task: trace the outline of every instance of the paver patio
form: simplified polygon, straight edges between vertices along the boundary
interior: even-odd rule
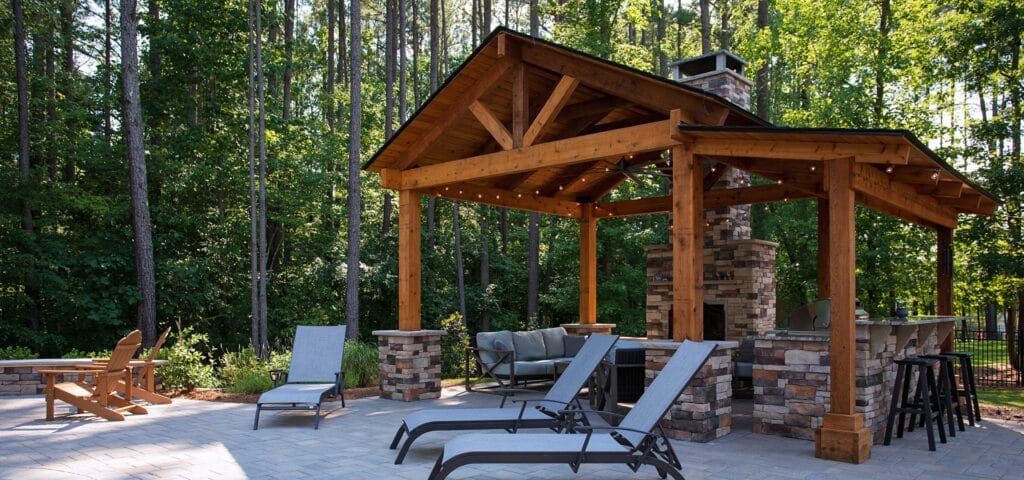
[[[316,432],[308,412],[267,413],[258,431],[251,430],[254,405],[178,400],[171,405],[151,406],[149,415],[130,417],[124,422],[108,422],[86,417],[66,417],[69,408],[58,405],[58,420],[46,423],[42,396],[0,399],[0,479],[109,478],[233,479],[246,478],[425,479],[445,441],[457,433],[431,433],[418,440],[404,465],[393,465],[394,452],[387,447],[404,414],[418,409],[439,406],[495,406],[497,397],[448,388],[440,400],[408,403],[371,398],[349,401],[347,409],[340,409],[340,403],[327,405],[330,412]],[[813,442],[753,434],[741,420],[730,435],[708,444],[674,442],[688,479],[950,479],[1024,479],[1024,426],[989,420],[961,434],[934,453],[928,453],[924,432],[919,430],[888,447],[876,446],[868,463],[855,465],[815,459]],[[565,465],[494,465],[464,467],[449,478],[544,479],[658,479],[655,469],[647,467],[635,474],[623,466],[584,465],[577,476]]]

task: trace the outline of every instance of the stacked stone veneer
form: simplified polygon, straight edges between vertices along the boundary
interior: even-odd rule
[[[824,414],[830,410],[829,376],[830,372],[829,339],[828,335],[771,335],[755,340],[755,361],[753,371],[754,399],[753,432],[814,440],[814,430],[821,427]],[[895,327],[859,325],[857,329],[856,360],[856,411],[864,414],[865,426],[871,430],[874,442],[879,444],[882,440],[895,377],[894,360],[910,355],[938,353],[939,345],[935,327],[899,326]]]
[[[42,370],[57,370],[70,368],[66,365],[62,366],[0,366],[0,396],[33,395],[43,394],[46,386],[45,377],[38,372]],[[55,377],[55,383],[78,381],[78,374],[60,374]],[[159,390],[163,388],[162,378],[158,368],[153,380]],[[92,382],[92,376],[88,373],[83,379],[87,382]],[[142,369],[137,369],[133,371],[135,378]],[[91,360],[85,359],[80,364],[87,364]]]
[[[380,374],[380,397],[393,400],[410,401],[439,398],[441,389],[441,337],[445,332],[437,330],[428,330],[408,331],[389,330],[372,332],[378,337],[378,350]]]
[[[751,335],[762,335],[775,327],[776,316],[775,257],[777,244],[768,241],[746,239],[724,241],[713,247],[706,247],[704,251],[704,303],[723,305],[725,310],[725,340],[738,340]],[[667,338],[672,304],[672,255],[671,246],[647,246],[647,280],[648,284],[646,315],[648,338]]]
[[[747,110],[750,110],[750,95],[752,83],[742,75],[729,69],[721,69],[707,73],[686,77],[680,81],[685,84],[714,93]]]
[[[719,346],[683,392],[676,400],[663,420],[662,425],[668,435],[676,439],[699,442],[708,442],[726,435],[730,433],[732,422],[732,374],[733,370],[732,355],[737,345],[737,342],[718,342]],[[652,343],[646,345],[646,380],[649,385],[675,352],[677,345]]]

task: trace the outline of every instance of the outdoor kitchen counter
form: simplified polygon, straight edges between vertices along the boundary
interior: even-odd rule
[[[813,440],[815,430],[821,426],[823,415],[830,409],[829,380],[830,368],[828,331],[797,332],[776,330],[755,338],[753,375],[754,395],[754,432]],[[963,317],[917,316],[904,319],[888,318],[857,320],[856,325],[857,338],[856,365],[856,410],[864,414],[866,426],[871,429],[876,443],[881,441],[895,377],[895,360],[911,355],[938,353],[942,342],[952,333],[956,323]]]

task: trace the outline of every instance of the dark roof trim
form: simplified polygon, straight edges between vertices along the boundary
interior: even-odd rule
[[[733,112],[741,115],[755,122],[767,125],[772,125],[768,121],[746,110],[723,97],[704,90],[681,83],[624,65],[620,64],[568,47],[546,40],[528,35],[503,26],[499,26],[483,39],[464,61],[448,77],[436,91],[431,94],[399,128],[374,154],[369,160],[362,165],[361,169],[366,170],[398,136],[402,133],[406,126],[414,121],[427,105],[431,103],[437,95],[445,89],[449,84],[475,56],[499,34],[504,33],[526,40],[542,44],[573,54],[581,56],[618,69],[654,80],[716,100],[722,103]]]
[[[911,131],[904,129],[872,129],[777,127],[737,126],[700,126],[681,123],[678,127],[681,131],[731,132],[744,133],[772,133],[818,135],[846,135],[850,134],[874,136],[900,137],[910,142],[946,170],[981,194],[998,204],[1003,203],[1000,199],[975,183],[949,164],[920,140]]]

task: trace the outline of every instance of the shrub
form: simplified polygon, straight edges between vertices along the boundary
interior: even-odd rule
[[[349,388],[378,385],[379,367],[378,349],[376,345],[349,339],[345,345],[343,367],[345,374],[345,387]]]
[[[37,359],[39,354],[34,353],[29,347],[17,346],[10,346],[6,347],[0,348],[0,360],[16,360]]]
[[[195,333],[192,327],[187,327],[174,334],[175,343],[168,349],[163,349],[160,356],[164,357],[164,351],[169,364],[161,369],[165,386],[169,388],[178,388],[190,390],[196,388],[211,388],[219,385],[209,358],[213,351],[209,344],[208,335]],[[210,352],[209,355],[203,352]]]
[[[441,339],[441,350],[442,378],[461,378],[467,375],[465,361],[465,351],[470,345],[470,338],[466,326],[460,313],[456,312],[441,321],[441,329],[446,332]]]
[[[97,358],[109,358],[113,350],[106,350],[87,352],[73,348],[62,356],[62,358],[67,359],[71,359],[88,358],[92,359]]]
[[[245,348],[236,352],[226,352],[222,358],[218,376],[222,382],[226,391],[236,393],[261,393],[271,389],[274,385],[270,372],[274,370],[287,371],[291,356],[290,352],[272,352],[270,359],[265,361],[257,358],[251,348]]]

